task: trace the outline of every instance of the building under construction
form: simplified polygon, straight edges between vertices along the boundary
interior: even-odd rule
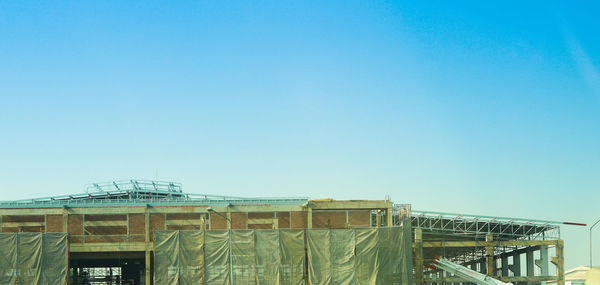
[[[347,200],[296,198],[251,198],[184,193],[179,183],[152,181],[129,180],[86,185],[83,193],[35,199],[0,202],[0,284],[302,284],[470,284],[466,280],[430,266],[437,255],[503,281],[515,284],[539,284],[553,280],[564,285],[563,242],[560,238],[560,222],[455,214],[412,210],[409,204],[396,204],[388,200]]]

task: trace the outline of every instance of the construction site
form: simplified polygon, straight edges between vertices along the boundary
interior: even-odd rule
[[[180,183],[142,180],[126,180],[86,185],[81,193],[42,198],[0,202],[0,284],[158,284],[477,284],[543,284],[550,281],[564,285],[564,249],[559,228],[563,222],[437,212],[412,209],[410,204],[383,200],[351,200],[311,199],[307,197],[273,198],[237,197],[186,193]]]

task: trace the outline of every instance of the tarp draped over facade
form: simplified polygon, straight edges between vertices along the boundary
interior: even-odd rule
[[[43,233],[22,232],[18,233],[0,233],[0,284],[66,284],[67,270],[67,237],[66,233]]]
[[[306,284],[382,284],[412,284],[412,252],[410,236],[410,227],[387,227],[385,228],[338,229],[275,230],[155,231],[155,284]]]
[[[155,244],[155,284],[230,284],[233,276],[233,284],[303,284],[304,268],[304,230],[216,230],[214,231],[156,231],[154,240]]]

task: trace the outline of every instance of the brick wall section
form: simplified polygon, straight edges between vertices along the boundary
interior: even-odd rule
[[[164,214],[156,213],[151,213],[150,216],[150,239],[152,242],[153,238],[153,231],[158,230],[164,230],[165,225]]]
[[[69,215],[68,220],[68,231],[69,235],[83,235],[82,225],[82,221],[83,215]],[[82,239],[78,237],[70,237],[70,242],[73,243],[81,243]]]
[[[47,232],[63,232],[63,216],[61,215],[48,215],[47,218],[47,223],[48,229],[47,227]]]
[[[346,211],[313,211],[312,215],[313,221],[313,228],[322,228],[341,229],[346,228]]]
[[[6,215],[2,217],[2,221],[5,222],[44,222],[44,216],[42,215],[26,216],[10,215]]]
[[[371,216],[370,210],[358,211],[360,210],[350,210],[348,214],[349,227],[368,227],[370,226],[370,222]]]
[[[145,215],[143,214],[130,214],[129,218],[130,234],[145,234]]]
[[[231,215],[232,229],[246,229],[247,227],[247,213],[245,212],[232,212]]]
[[[261,219],[274,218],[274,212],[249,212],[248,214],[248,218],[251,219]]]
[[[88,221],[123,221],[127,220],[127,216],[124,214],[101,214],[95,215],[97,214],[92,215],[88,214],[89,215],[85,215],[85,220]]]
[[[296,211],[292,211],[294,212],[291,212],[292,228],[300,229],[305,228],[307,228],[307,212]]]
[[[278,228],[282,229],[286,228],[290,228],[290,212],[277,212],[278,224]]]
[[[210,213],[211,229],[215,230],[220,229],[227,229],[227,220],[224,218],[216,214],[212,213]],[[222,214],[225,215],[227,214]]]
[[[167,220],[198,220],[201,218],[201,214],[199,213],[173,213],[171,214],[167,214]]]
[[[247,228],[252,229],[273,229],[273,226],[270,224],[252,224],[247,226],[249,227]]]

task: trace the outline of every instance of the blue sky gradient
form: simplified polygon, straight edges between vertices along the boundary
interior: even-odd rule
[[[158,179],[182,182],[187,192],[243,196],[304,196],[343,199],[382,199],[389,194],[398,203],[412,203],[415,209],[591,223],[600,216],[598,209],[600,175],[600,48],[598,3],[510,2],[497,3],[436,1],[415,3],[348,1],[313,2],[261,1],[67,1],[55,2],[0,1],[0,189],[4,200],[80,192],[84,183],[133,178]],[[567,268],[588,264],[587,228],[563,227],[562,236],[566,240]],[[594,255],[600,263],[600,232]]]

